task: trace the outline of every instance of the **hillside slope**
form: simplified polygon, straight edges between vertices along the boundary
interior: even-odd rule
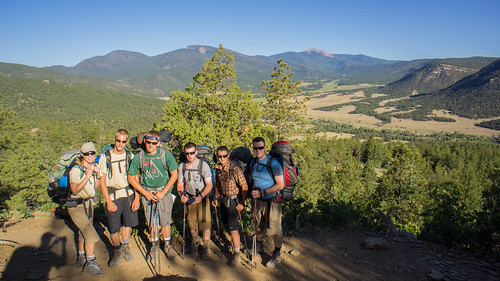
[[[135,131],[139,129],[144,130],[151,127],[153,123],[161,121],[162,109],[165,101],[156,99],[74,84],[51,82],[47,80],[41,80],[22,78],[8,78],[0,76],[0,92],[3,96],[2,106],[9,110],[16,112],[15,119],[27,121],[33,128],[41,124],[54,124],[58,122],[62,122],[74,125],[89,123],[98,124],[103,128],[115,130],[117,126],[126,128]],[[87,119],[91,116],[92,120]]]
[[[428,93],[442,89],[443,89],[455,83],[465,77],[478,71],[479,69],[451,65],[443,63],[431,62],[419,69],[406,75],[406,76],[399,80],[389,84],[381,89],[382,92],[389,93],[394,96],[404,96],[416,93]]]
[[[466,77],[446,88],[437,92],[422,97],[422,102],[430,103],[434,103],[441,107],[461,116],[472,118],[483,118],[500,116],[500,59],[485,67],[476,73]]]

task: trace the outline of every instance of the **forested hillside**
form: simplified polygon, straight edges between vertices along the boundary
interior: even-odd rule
[[[73,75],[60,72],[49,69],[33,67],[19,64],[4,63],[0,62],[0,77],[15,78],[27,78],[52,81],[61,83],[82,85],[112,90],[129,93],[135,93],[140,94],[143,90],[130,85],[125,81],[114,82],[110,80],[100,78],[96,78]]]
[[[439,63],[429,63],[420,69],[407,75],[399,80],[389,84],[381,89],[381,92],[395,96],[407,96],[413,94],[428,93],[445,88],[457,82],[462,78],[474,73],[480,69],[462,67]]]
[[[125,127],[135,133],[148,129],[161,120],[161,112],[165,102],[157,99],[122,93],[70,83],[62,83],[23,78],[10,78],[0,77],[0,92],[4,97],[2,103],[4,108],[16,113],[15,119],[27,122],[34,128],[48,128],[60,123],[71,128],[78,128],[84,125],[92,128],[105,136],[112,136],[112,132],[118,127]]]
[[[419,118],[419,116],[424,116],[433,109],[445,109],[450,111],[455,114],[470,118],[481,118],[496,117],[500,116],[500,60],[496,60],[479,71],[460,80],[446,88],[426,94],[415,96],[409,99],[403,100],[387,104],[394,105],[401,110],[414,110],[411,112],[396,115],[402,117]]]

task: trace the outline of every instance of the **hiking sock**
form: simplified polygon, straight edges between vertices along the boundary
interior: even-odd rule
[[[129,239],[122,239],[122,244],[128,244],[129,243]]]
[[[79,251],[78,254],[75,266],[78,268],[83,268],[86,262],[86,260],[85,251]]]
[[[163,239],[166,246],[167,245],[171,245],[171,237],[168,237]]]
[[[240,251],[240,247],[236,248],[234,248],[234,253],[239,253]]]
[[[275,254],[279,256],[281,252],[281,247],[275,247],[274,252],[273,250],[273,254]]]
[[[86,256],[86,260],[88,261],[92,261],[96,259],[95,256],[96,255],[91,255],[93,256]]]

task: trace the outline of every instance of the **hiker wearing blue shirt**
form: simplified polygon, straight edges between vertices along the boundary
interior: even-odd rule
[[[255,137],[252,142],[255,157],[250,164],[250,174],[252,185],[253,210],[256,229],[256,252],[260,255],[264,253],[263,240],[266,235],[274,236],[274,250],[271,259],[266,263],[266,267],[271,268],[275,268],[281,261],[280,253],[282,244],[283,237],[281,224],[282,222],[282,209],[279,191],[284,188],[284,181],[282,168],[278,161],[267,154],[266,149],[265,140],[261,137]]]

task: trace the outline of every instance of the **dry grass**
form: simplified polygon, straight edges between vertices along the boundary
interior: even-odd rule
[[[450,133],[457,132],[471,135],[482,136],[499,136],[500,132],[493,130],[474,126],[474,124],[493,119],[495,118],[481,119],[470,119],[451,114],[443,111],[434,111],[433,114],[440,116],[456,119],[456,122],[418,121],[404,119],[392,118],[392,122],[388,124],[384,124],[379,120],[373,117],[359,114],[348,114],[356,108],[350,104],[342,107],[337,111],[324,111],[314,110],[314,108],[325,106],[344,104],[365,97],[362,91],[351,94],[334,94],[323,96],[319,94],[314,96],[306,103],[308,108],[308,117],[315,120],[320,119],[332,120],[338,123],[350,124],[356,127],[364,127],[382,130],[382,129],[401,130],[410,131],[419,134],[426,134],[444,132]],[[381,108],[377,109],[378,113],[386,112],[395,109],[390,107],[386,108],[382,106],[390,100],[381,102]],[[399,99],[390,99],[392,101]]]

